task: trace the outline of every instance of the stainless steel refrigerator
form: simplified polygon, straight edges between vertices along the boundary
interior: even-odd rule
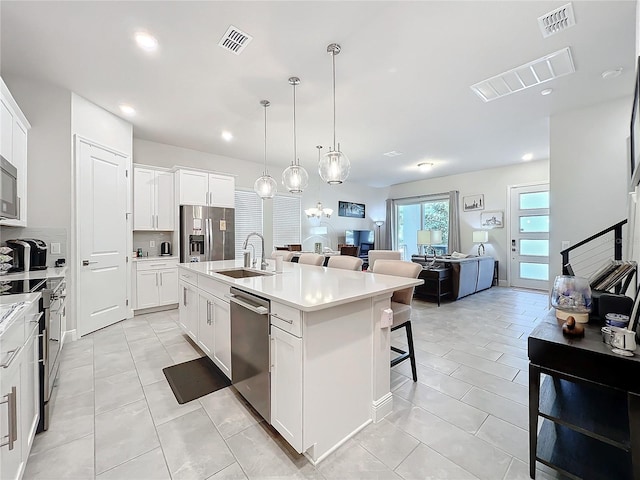
[[[180,263],[192,262],[235,259],[235,209],[229,208],[184,205],[180,207]]]

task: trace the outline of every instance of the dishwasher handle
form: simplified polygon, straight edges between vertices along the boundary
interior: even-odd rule
[[[269,309],[263,306],[256,306],[239,299],[236,295],[230,294],[230,301],[239,305],[251,311],[260,315],[269,315]]]

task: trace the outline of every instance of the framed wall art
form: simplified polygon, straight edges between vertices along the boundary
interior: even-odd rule
[[[357,218],[365,218],[365,204],[362,204],[350,202],[339,201],[338,210],[338,216]]]
[[[503,211],[487,211],[480,214],[482,228],[504,228],[504,216]]]
[[[475,195],[463,196],[463,211],[467,211],[484,210],[484,194],[479,194]]]

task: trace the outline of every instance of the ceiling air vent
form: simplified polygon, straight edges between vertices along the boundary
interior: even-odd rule
[[[575,18],[571,3],[569,3],[542,16],[538,17],[538,21],[539,27],[544,38],[548,37],[575,25]]]
[[[254,38],[236,27],[230,26],[217,45],[235,54],[238,56],[251,41]]]
[[[470,87],[483,101],[488,102],[549,81],[562,76],[574,73],[575,69],[571,54],[570,47],[563,49],[530,62],[480,82]]]

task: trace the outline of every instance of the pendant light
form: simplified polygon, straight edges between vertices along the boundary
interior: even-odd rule
[[[263,100],[259,103],[264,107],[264,168],[263,175],[256,180],[254,184],[254,191],[263,199],[270,199],[274,197],[277,191],[277,183],[273,177],[268,174],[267,165],[267,109],[270,105],[269,100]]]
[[[344,182],[349,175],[350,167],[350,162],[346,155],[340,151],[340,144],[338,143],[336,149],[336,102],[335,85],[336,81],[335,68],[335,56],[340,53],[341,49],[339,44],[333,43],[327,46],[327,52],[332,55],[333,75],[333,149],[330,148],[329,152],[319,161],[318,169],[320,177],[326,182],[332,185],[340,184]]]
[[[291,165],[285,169],[282,175],[282,183],[290,193],[302,193],[305,188],[307,187],[309,178],[305,169],[299,165],[299,160],[297,156],[296,131],[296,97],[295,92],[296,86],[300,84],[300,79],[297,77],[290,77],[288,80],[289,84],[293,86],[293,134],[294,156]]]
[[[329,208],[324,208],[319,200],[315,207],[309,208],[310,209],[305,209],[305,213],[309,219],[315,217],[320,218],[324,215],[325,217],[330,218],[333,213],[333,209]],[[323,147],[321,145],[315,146],[318,150],[318,160],[320,163],[320,151]]]

